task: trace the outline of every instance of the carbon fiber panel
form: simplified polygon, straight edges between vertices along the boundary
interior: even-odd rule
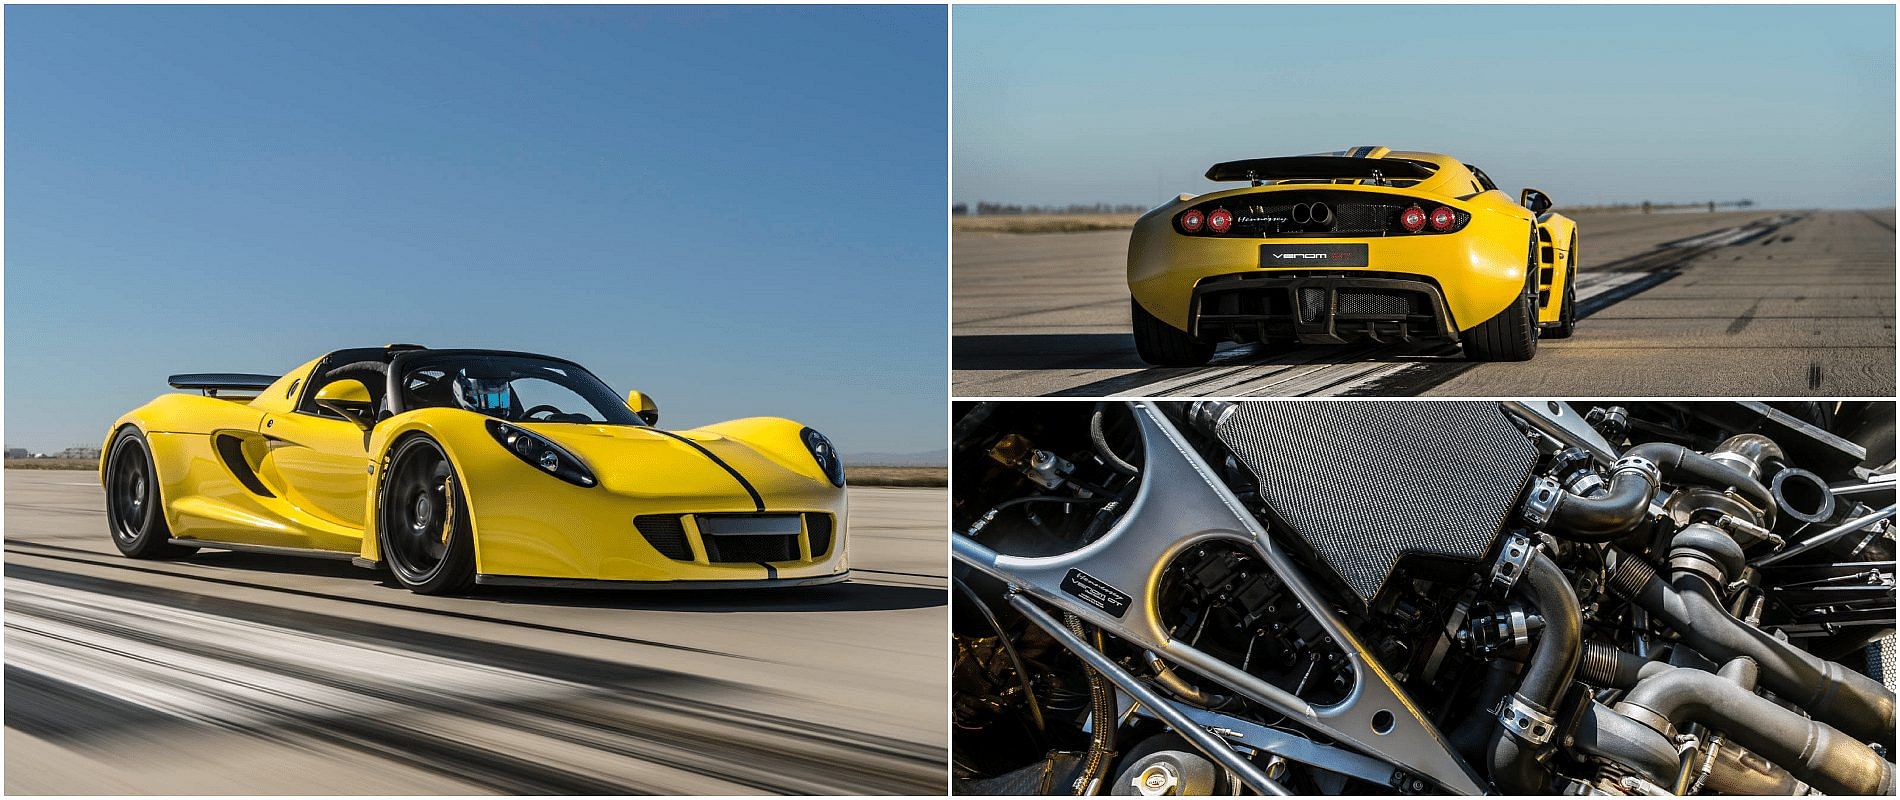
[[[1411,554],[1477,562],[1489,553],[1529,479],[1537,451],[1495,403],[1478,402],[1242,402],[1216,427],[1216,433],[1258,480],[1261,495],[1282,530],[1289,530],[1367,604],[1380,593],[1398,560]]]

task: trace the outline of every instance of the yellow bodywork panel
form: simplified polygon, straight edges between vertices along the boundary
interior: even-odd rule
[[[635,425],[539,422],[508,423],[547,438],[583,461],[599,482],[590,488],[567,483],[518,458],[492,437],[481,414],[457,408],[422,408],[377,421],[368,431],[348,419],[296,410],[299,388],[320,360],[306,363],[248,401],[169,393],[121,417],[108,432],[106,448],[126,425],[138,428],[150,443],[166,522],[174,538],[330,552],[378,561],[376,492],[386,452],[408,436],[431,436],[448,455],[470,513],[478,574],[580,580],[674,581],[825,577],[848,570],[846,490],[831,484],[803,443],[799,423],[772,417],[747,418],[685,431],[666,431]],[[774,563],[712,563],[708,558],[699,515],[798,515],[797,557]],[[644,515],[679,515],[691,552],[685,560],[664,556],[635,528],[634,519]],[[828,524],[829,546],[814,554],[812,524]]]
[[[1439,288],[1454,331],[1468,331],[1506,309],[1524,290],[1532,241],[1543,228],[1558,238],[1554,278],[1559,296],[1569,274],[1566,257],[1575,234],[1574,221],[1549,213],[1542,222],[1505,192],[1484,188],[1469,167],[1446,155],[1371,148],[1365,157],[1388,157],[1430,163],[1437,171],[1426,179],[1383,186],[1369,180],[1292,180],[1179,197],[1141,216],[1133,230],[1128,247],[1127,278],[1132,298],[1154,317],[1183,331],[1191,331],[1195,287],[1212,278],[1301,272],[1304,268],[1262,266],[1261,245],[1365,245],[1368,255],[1364,266],[1326,265],[1327,274],[1384,273],[1425,279]],[[1428,206],[1444,205],[1471,215],[1464,227],[1452,233],[1382,236],[1227,237],[1186,235],[1175,230],[1174,219],[1184,210],[1224,199],[1312,190],[1365,194],[1369,202],[1415,201]],[[1557,303],[1553,302],[1539,315],[1544,323],[1557,320]]]

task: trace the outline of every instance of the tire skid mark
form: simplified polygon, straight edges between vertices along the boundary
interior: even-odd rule
[[[754,792],[941,792],[941,753],[935,748],[889,742],[846,730],[667,696],[657,688],[733,690],[720,681],[664,670],[608,664],[580,670],[589,679],[603,668],[617,674],[617,680],[566,681],[563,667],[534,674],[466,658],[466,653],[411,641],[363,643],[322,625],[286,626],[256,621],[251,604],[210,598],[209,610],[117,596],[75,576],[7,565],[16,590],[9,604],[9,661],[46,673],[71,666],[73,647],[87,647],[118,670],[81,669],[86,676],[122,676],[142,663],[189,686],[189,703],[138,692],[138,686],[108,677],[107,682],[149,704],[199,722],[269,736],[320,734],[385,757],[425,754],[418,766],[515,793],[679,793],[687,781],[709,778]],[[557,764],[570,751],[597,762],[603,755],[645,762],[631,779],[617,779],[577,762],[565,768]],[[504,740],[522,737],[552,757],[522,760],[480,745],[478,729]],[[542,664],[590,660],[531,650]],[[47,656],[45,648],[64,641],[66,658]],[[463,639],[470,648],[522,649]],[[673,780],[648,780],[660,771],[684,771]],[[307,611],[290,617],[308,623]]]
[[[140,566],[119,558],[82,549],[7,538],[4,549],[23,555],[117,570],[164,576],[227,586],[276,592],[322,600],[349,603],[453,618],[605,640],[623,643],[751,661],[767,661],[752,656],[590,631],[405,604],[307,591],[264,583],[224,578],[194,572],[176,571]],[[28,548],[59,551],[88,557],[61,556],[15,549]],[[165,592],[170,590],[151,588],[151,591]]]
[[[1217,364],[1195,368],[1151,368],[1049,393],[1053,396],[1094,397],[1154,397],[1279,395],[1284,396],[1386,396],[1419,394],[1478,365],[1463,358],[1457,345],[1425,343],[1414,345],[1361,344],[1302,349],[1272,357],[1288,360],[1261,364],[1258,344],[1216,355]],[[1720,248],[1741,245],[1772,234],[1804,216],[1784,214],[1665,242],[1641,253],[1578,274],[1578,318],[1583,318],[1677,277],[1680,266]]]

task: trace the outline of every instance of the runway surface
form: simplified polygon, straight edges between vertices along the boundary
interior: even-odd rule
[[[1124,231],[1030,235],[960,234],[953,237],[953,391],[958,397],[1069,396],[1280,396],[1401,395],[1506,396],[1890,396],[1894,390],[1894,211],[1666,213],[1580,213],[1579,307],[1584,316],[1571,340],[1543,340],[1531,362],[1476,364],[1464,360],[1455,346],[1439,344],[1311,346],[1275,351],[1257,346],[1226,345],[1206,368],[1150,368],[1137,358],[1129,331]]]
[[[385,576],[339,562],[207,551],[182,561],[136,561],[120,557],[109,541],[96,475],[84,471],[5,471],[5,790],[17,794],[568,794],[943,793],[946,789],[945,505],[942,489],[851,489],[852,581],[828,587],[710,594],[489,590],[468,598],[427,598],[393,587]]]

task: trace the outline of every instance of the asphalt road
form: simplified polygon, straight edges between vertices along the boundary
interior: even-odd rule
[[[953,237],[953,391],[958,397],[1073,396],[1326,396],[1330,395],[1577,396],[1891,396],[1895,385],[1895,242],[1893,210],[1873,211],[1670,213],[1580,213],[1579,306],[1587,313],[1573,339],[1542,341],[1536,359],[1526,363],[1471,364],[1448,345],[1330,346],[1271,351],[1257,346],[1225,346],[1207,368],[1149,368],[1134,353],[1124,275],[1126,231],[1033,235],[960,234]]]
[[[206,551],[180,562],[133,561],[119,556],[107,539],[100,487],[88,472],[5,471],[5,791],[14,794],[566,794],[943,793],[947,788],[944,490],[852,488],[852,581],[830,587],[712,594],[492,590],[467,598],[420,598],[348,563]]]

